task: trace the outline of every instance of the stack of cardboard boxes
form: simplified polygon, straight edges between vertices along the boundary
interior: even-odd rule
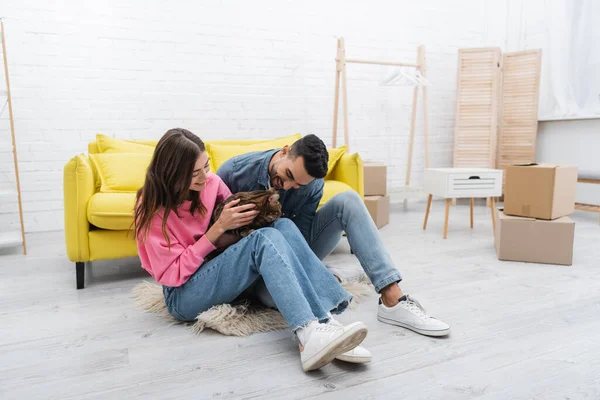
[[[574,210],[577,175],[577,167],[545,164],[531,164],[507,167],[504,195],[504,209],[496,210],[497,221],[495,236],[496,251],[499,259],[504,260],[568,265],[572,265],[574,233],[575,223],[568,217]]]
[[[377,228],[381,228],[389,223],[390,203],[390,199],[387,193],[387,166],[382,163],[365,161],[363,164],[364,168],[364,202]]]

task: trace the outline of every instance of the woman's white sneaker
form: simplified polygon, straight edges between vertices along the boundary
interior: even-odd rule
[[[411,298],[407,294],[398,304],[392,307],[385,306],[380,298],[377,317],[380,322],[403,327],[424,335],[431,336],[444,336],[449,334],[451,327],[447,324],[426,314],[425,310],[416,299]]]
[[[304,371],[309,371],[321,368],[340,355],[355,348],[363,341],[366,336],[368,331],[366,326],[362,322],[357,322],[344,326],[329,323],[323,324],[316,322],[312,322],[307,327],[299,329],[296,333],[303,347],[301,354],[301,360]]]

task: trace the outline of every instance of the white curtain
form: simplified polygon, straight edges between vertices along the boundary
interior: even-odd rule
[[[542,68],[539,109],[539,120],[600,117],[600,0],[547,0],[545,9],[539,11],[545,13],[546,42],[542,54]]]

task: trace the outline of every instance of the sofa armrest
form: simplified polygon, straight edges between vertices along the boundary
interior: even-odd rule
[[[64,190],[64,220],[65,236],[67,255],[70,260],[74,262],[84,262],[89,261],[89,232],[90,226],[87,217],[87,206],[89,201],[95,192],[95,180],[93,170],[88,158],[85,155],[81,154],[70,159],[66,164],[64,168],[63,180]]]
[[[363,199],[364,196],[364,178],[363,163],[361,158],[358,153],[348,154],[350,153],[345,153],[328,176],[328,179],[344,182],[354,189]]]

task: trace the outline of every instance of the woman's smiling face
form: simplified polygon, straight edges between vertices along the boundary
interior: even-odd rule
[[[210,167],[208,161],[208,155],[206,151],[203,151],[197,159],[194,168],[192,175],[192,179],[191,184],[189,189],[191,190],[200,192],[204,188],[206,184],[207,175],[210,171]]]

